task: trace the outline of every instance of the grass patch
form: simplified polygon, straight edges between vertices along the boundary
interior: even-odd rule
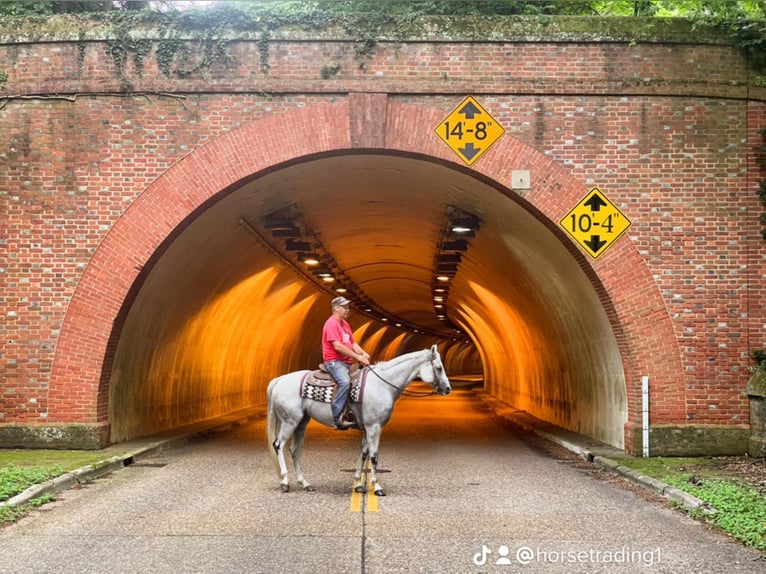
[[[0,468],[0,501],[4,501],[22,492],[31,486],[41,483],[61,475],[64,471],[60,465],[46,466],[36,466],[22,467],[12,464],[8,464]]]
[[[64,470],[60,465],[36,466],[21,467],[14,464],[6,464],[0,468],[0,501],[5,501],[22,492],[31,486],[44,482],[63,474]],[[0,506],[0,524],[16,521],[27,512],[29,508],[38,507],[55,499],[54,494],[46,494],[23,505],[17,506]]]
[[[102,451],[84,450],[8,449],[0,449],[0,469],[10,464],[19,467],[48,466],[60,466],[64,473],[105,459],[110,456]]]
[[[105,461],[123,450],[117,449],[110,451],[78,450],[14,449],[0,449],[0,502],[5,501],[22,492],[31,486],[45,482],[71,471],[85,466]],[[0,506],[0,524],[14,522],[30,510],[56,499],[55,494],[46,494],[17,507]]]
[[[693,517],[713,524],[744,544],[760,550],[766,550],[766,499],[756,487],[742,482],[722,463],[722,459],[706,457],[676,457],[666,458],[660,457],[638,458],[628,457],[620,460],[620,464],[646,475],[655,478],[697,497],[716,509],[716,514],[708,515],[700,511],[690,511]]]
[[[696,518],[701,518],[714,524],[744,544],[760,550],[766,550],[766,500],[755,488],[720,479],[704,479],[691,474],[684,477],[674,476],[664,476],[664,481],[709,503],[717,512],[712,515],[705,515],[701,512],[693,511],[692,515]]]
[[[19,519],[23,515],[26,510],[23,506],[17,507],[2,506],[0,509],[0,524],[13,522]]]
[[[620,464],[636,471],[655,478],[660,479],[667,475],[680,474],[686,473],[691,469],[695,469],[695,472],[702,468],[706,468],[706,462],[709,460],[701,457],[649,457],[645,458],[637,457],[627,457],[618,459]],[[709,475],[710,471],[705,473]]]

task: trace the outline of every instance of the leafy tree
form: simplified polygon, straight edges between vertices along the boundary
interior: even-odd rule
[[[352,14],[388,14],[401,16],[440,15],[466,16],[473,15],[579,15],[661,17],[673,16],[711,20],[718,22],[766,18],[766,0],[246,0],[231,0],[215,3],[215,7],[235,5],[249,11],[281,12],[285,14],[325,13],[329,15]],[[171,10],[175,7],[196,8],[192,0],[180,3],[169,0],[0,0],[0,15],[47,15],[66,12],[96,12],[116,10]],[[197,6],[209,8],[210,2]]]
[[[113,10],[139,10],[151,8],[149,1],[127,0],[84,0],[80,1],[64,0],[0,0],[0,15],[50,15],[62,13],[72,13],[99,12]]]

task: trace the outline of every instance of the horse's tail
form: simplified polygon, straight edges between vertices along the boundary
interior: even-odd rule
[[[273,397],[274,387],[280,378],[274,378],[269,384],[267,388],[267,421],[266,425],[267,435],[267,447],[278,474],[281,475],[278,458],[274,445],[280,425],[279,421],[274,408]]]

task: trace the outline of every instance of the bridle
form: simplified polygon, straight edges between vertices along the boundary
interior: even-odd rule
[[[430,392],[420,391],[411,391],[405,388],[403,389],[395,385],[386,379],[374,370],[370,364],[366,368],[368,369],[374,374],[383,382],[389,386],[399,391],[401,395],[406,397],[421,398],[439,394],[436,388]],[[429,359],[431,366],[436,378],[436,369],[433,359]]]

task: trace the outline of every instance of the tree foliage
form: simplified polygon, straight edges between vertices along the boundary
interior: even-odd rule
[[[583,15],[606,16],[663,17],[667,16],[713,19],[723,21],[766,18],[766,0],[391,0],[236,0],[220,1],[186,0],[0,0],[0,15],[49,15],[59,13],[79,13],[121,10],[167,10],[197,8],[208,8],[212,5],[236,5],[263,10],[293,12],[319,11],[331,14],[351,13],[356,14],[439,15],[465,16],[470,15]]]
[[[125,0],[19,0],[0,0],[0,15],[50,15],[62,13],[81,13],[100,12],[112,10],[136,10],[151,9],[153,4],[158,4],[149,1]]]

